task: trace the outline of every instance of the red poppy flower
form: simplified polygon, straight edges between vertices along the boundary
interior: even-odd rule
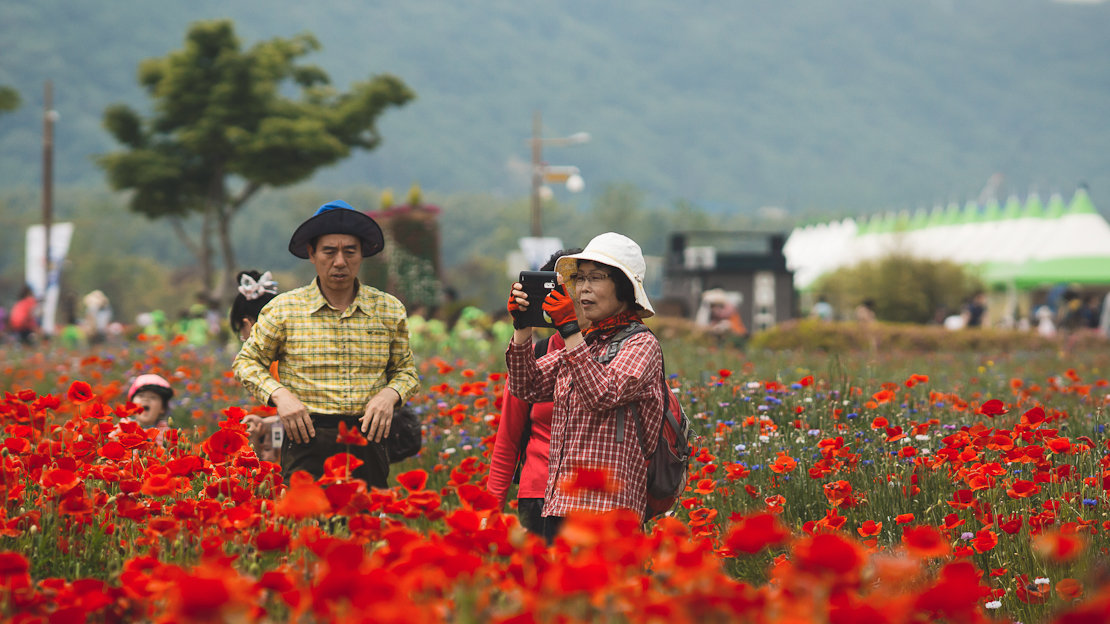
[[[56,468],[43,473],[41,483],[44,488],[56,490],[63,493],[68,491],[76,486],[80,483],[76,473],[72,470]]]
[[[1033,604],[1043,603],[1047,598],[1049,591],[1049,585],[1031,582],[1026,574],[1022,574],[1015,577],[1015,596],[1024,603]]]
[[[1008,534],[1015,534],[1021,529],[1024,519],[1021,514],[1013,514],[1006,520],[1000,520],[999,527]]]
[[[412,492],[424,489],[426,483],[429,475],[423,470],[417,469],[398,475],[397,480],[407,491]]]
[[[328,458],[324,463],[324,469],[327,479],[332,481],[337,480],[342,480],[351,478],[351,473],[366,462],[348,453],[339,453]]]
[[[971,541],[973,548],[980,554],[988,551],[994,548],[998,543],[998,537],[996,533],[987,529],[982,529],[976,533],[976,535]]]
[[[1083,594],[1083,586],[1079,581],[1073,578],[1066,578],[1061,580],[1055,585],[1055,590],[1057,594],[1062,600],[1071,601],[1081,598]]]
[[[227,428],[221,428],[211,435],[202,445],[203,449],[213,463],[224,463],[233,458],[247,448],[247,437],[243,431]]]
[[[619,484],[611,480],[609,470],[602,468],[580,468],[562,482],[562,488],[569,493],[586,491],[595,492],[614,492],[619,491]]]
[[[895,517],[896,524],[906,524],[914,521],[915,517],[913,513],[906,513],[904,514],[900,514]]]
[[[1007,495],[1012,498],[1017,499],[1024,498],[1028,498],[1039,493],[1041,489],[1040,486],[1031,481],[1019,479],[1015,481],[1012,487],[1007,490]]]
[[[858,572],[864,561],[863,553],[858,545],[850,540],[834,533],[822,533],[795,543],[793,560],[799,569],[817,573],[827,573],[839,576],[847,576]]]
[[[946,501],[949,506],[955,509],[966,509],[972,506],[975,502],[973,492],[969,489],[960,489],[953,493],[952,500]]]
[[[990,417],[1005,414],[1007,411],[1002,401],[998,399],[992,399],[987,401],[979,408],[978,413]]]
[[[766,513],[743,517],[732,526],[725,541],[727,548],[734,553],[741,553],[754,554],[766,548],[777,546],[785,542],[790,536],[789,530],[778,521],[775,515]]]
[[[857,530],[860,536],[865,538],[878,536],[881,531],[883,524],[882,522],[876,522],[873,520],[866,520]]]
[[[19,437],[9,437],[4,440],[4,448],[8,450],[9,454],[19,455],[26,452],[31,449],[31,442],[25,438]]]
[[[708,495],[713,493],[716,488],[715,482],[711,479],[702,479],[698,481],[697,487],[694,490],[695,493],[701,495]]]
[[[936,528],[930,525],[925,525],[916,527],[904,527],[903,532],[902,542],[910,552],[924,558],[934,558],[948,555],[951,551],[950,544]]]
[[[257,548],[261,551],[271,551],[284,550],[290,545],[290,533],[288,529],[277,527],[270,527],[258,533],[254,541]]]
[[[297,471],[291,476],[290,485],[282,497],[275,503],[275,514],[280,517],[305,518],[322,514],[330,511],[331,506],[322,488],[314,482],[313,478],[307,472]]]
[[[359,446],[365,446],[369,443],[357,426],[348,428],[346,421],[340,421],[338,429],[338,435],[335,443],[341,444]]]
[[[965,521],[958,516],[956,513],[951,513],[946,516],[943,528],[947,530],[951,530],[965,524]]]
[[[779,451],[775,460],[769,467],[774,472],[780,474],[788,473],[794,470],[796,466],[796,461],[785,453],[787,452]]]
[[[748,469],[740,463],[725,464],[725,469],[727,474],[726,477],[730,481],[742,479],[750,475],[750,470]]]
[[[74,403],[85,403],[94,397],[91,386],[87,382],[81,381],[74,381],[70,386],[67,392],[67,398]]]
[[[1086,539],[1080,534],[1066,534],[1054,531],[1041,533],[1033,537],[1033,549],[1041,556],[1058,563],[1065,563],[1074,559],[1086,549]]]
[[[718,369],[718,376],[722,379],[726,379],[731,376],[732,372],[730,370],[721,368],[723,369]]]

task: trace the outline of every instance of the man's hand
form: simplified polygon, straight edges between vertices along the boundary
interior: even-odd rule
[[[394,408],[401,398],[397,391],[391,388],[385,388],[370,399],[360,420],[361,430],[368,440],[380,442],[388,436],[391,426]]]
[[[270,396],[277,409],[277,413],[282,423],[284,429],[295,443],[306,443],[316,435],[307,409],[295,395],[286,388],[279,388]]]

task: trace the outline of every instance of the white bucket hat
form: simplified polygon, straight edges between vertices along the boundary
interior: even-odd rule
[[[646,265],[640,246],[630,238],[614,232],[609,232],[594,237],[580,253],[561,257],[557,260],[555,269],[563,278],[565,284],[570,284],[570,277],[576,273],[579,260],[590,261],[614,267],[622,271],[634,286],[635,302],[643,309],[638,311],[640,318],[647,318],[654,315],[654,311],[647,296],[643,283],[646,271]],[[572,288],[568,288],[568,292],[575,295]]]

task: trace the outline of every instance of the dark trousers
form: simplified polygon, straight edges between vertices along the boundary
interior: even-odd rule
[[[518,498],[517,505],[517,513],[519,521],[524,528],[531,533],[538,536],[543,536],[543,520],[542,513],[544,502],[544,498]]]
[[[555,516],[547,516],[542,518],[543,522],[543,529],[542,536],[544,537],[548,544],[551,544],[561,528],[564,518]]]
[[[333,456],[344,453],[348,453],[362,461],[362,465],[351,471],[351,476],[365,481],[369,487],[388,488],[389,462],[387,452],[382,444],[370,441],[364,446],[349,445],[337,443],[339,420],[346,420],[349,427],[359,427],[357,418],[311,415],[316,435],[306,443],[295,443],[286,431],[284,438],[280,461],[284,481],[288,483],[291,475],[298,470],[306,471],[317,480],[325,474],[325,461]]]

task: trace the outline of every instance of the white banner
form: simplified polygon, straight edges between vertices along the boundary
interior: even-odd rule
[[[50,230],[50,267],[47,271],[46,254],[45,229],[43,225],[34,225],[27,228],[26,244],[25,279],[37,299],[42,302],[42,312],[41,327],[46,334],[53,334],[55,327],[54,321],[59,295],[61,266],[67,255],[73,232],[73,224],[68,222],[53,223]]]
[[[523,237],[519,241],[521,251],[527,264],[528,270],[538,270],[549,258],[553,254],[563,248],[561,239],[556,237]]]

